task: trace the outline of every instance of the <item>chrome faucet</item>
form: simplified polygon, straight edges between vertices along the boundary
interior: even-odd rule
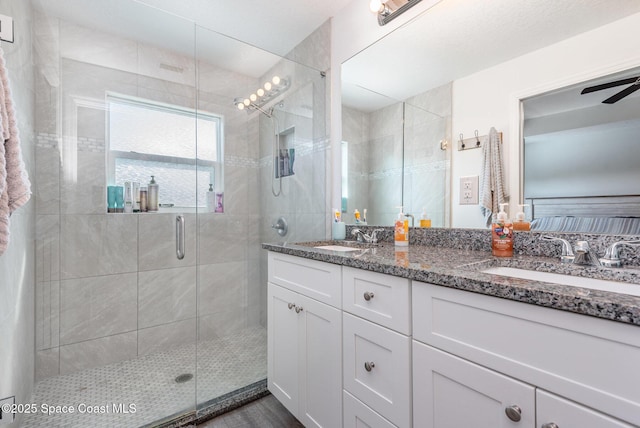
[[[577,241],[574,249],[575,253],[575,257],[573,263],[579,265],[584,265],[601,266],[596,254],[591,253],[589,245],[587,241]]]
[[[561,260],[562,263],[573,263],[575,259],[575,255],[572,248],[570,243],[566,240],[561,238],[552,237],[547,235],[544,235],[539,239],[547,241],[557,241],[562,243],[562,247]]]
[[[377,233],[385,231],[382,229],[376,229],[371,232],[371,236],[367,234],[360,229],[353,229],[351,233],[353,237],[355,235],[358,242],[371,243],[377,243],[378,241]]]
[[[640,246],[640,240],[636,240],[634,241],[620,241],[616,242],[606,249],[604,257],[599,259],[599,263],[603,266],[608,267],[618,267],[622,266],[622,262],[619,256],[618,248],[621,246],[626,246],[633,247]]]

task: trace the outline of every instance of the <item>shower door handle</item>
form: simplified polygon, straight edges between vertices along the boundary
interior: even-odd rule
[[[176,217],[176,255],[177,259],[182,260],[185,255],[184,243],[185,233],[185,223],[184,218],[181,214]]]

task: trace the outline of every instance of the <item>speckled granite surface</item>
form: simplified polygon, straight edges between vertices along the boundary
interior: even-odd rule
[[[346,241],[330,241],[299,243],[281,243],[263,244],[263,248],[276,252],[408,278],[414,280],[572,312],[640,326],[640,297],[630,295],[507,277],[485,273],[481,270],[497,266],[512,267],[578,276],[614,280],[629,283],[629,287],[640,287],[640,268],[636,265],[615,269],[560,264],[558,257],[541,257],[535,254],[545,251],[555,252],[555,244],[548,249],[549,242],[536,242],[540,235],[528,234],[519,242],[532,242],[530,249],[523,244],[514,258],[498,258],[492,256],[487,242],[489,236],[487,230],[431,229],[430,233],[417,237],[405,252],[398,252],[392,242],[383,242],[378,245],[360,245]],[[351,245],[358,247],[358,251],[344,252],[317,249],[312,247],[331,244],[336,245]],[[391,231],[382,235],[389,239]],[[418,245],[428,240],[430,245]]]

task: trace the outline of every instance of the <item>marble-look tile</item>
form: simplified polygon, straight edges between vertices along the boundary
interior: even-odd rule
[[[162,352],[180,346],[196,343],[196,329],[197,325],[194,313],[194,318],[192,318],[176,322],[138,330],[138,356],[144,355],[157,352]]]
[[[199,266],[198,314],[201,316],[226,311],[242,311],[247,305],[247,260],[242,261],[203,265]]]
[[[137,358],[137,332],[133,332],[125,333],[77,343],[60,347],[60,374],[63,375],[95,367],[102,366],[120,361]]]
[[[63,215],[61,219],[61,244],[60,248],[61,268],[61,278],[66,279],[134,272],[138,270],[137,256],[138,252],[138,216],[125,214],[105,214],[101,215]]]
[[[195,60],[193,56],[186,56],[177,54],[169,50],[154,46],[138,43],[138,66],[137,70],[138,74],[184,85],[191,87],[195,87],[195,80],[196,76],[195,67]],[[176,21],[171,25],[174,25],[173,31],[181,32],[190,36],[193,35],[193,24],[176,17]]]
[[[135,273],[66,280],[60,282],[60,343],[64,345],[131,331],[137,329],[137,307],[136,303],[137,287],[137,277]]]
[[[34,191],[35,195],[36,207],[38,214],[59,214],[60,206],[60,156],[57,148],[43,147],[37,147],[36,151],[35,186]]]
[[[67,182],[63,180],[61,187],[61,209],[63,214],[103,214],[107,213],[105,156],[104,152],[93,152],[77,150],[75,159],[67,160],[63,160],[63,170],[67,168],[75,169],[77,173],[77,180],[74,182]]]
[[[36,281],[52,281],[60,279],[60,215],[36,215],[36,240],[35,245]]]
[[[208,315],[198,317],[198,341],[210,340],[231,335],[235,333],[239,332],[247,326],[247,322],[246,307],[239,310],[229,310]]]
[[[36,349],[41,350],[48,349],[59,346],[60,314],[60,281],[51,281],[49,282],[40,282],[36,283],[35,302]]]
[[[199,224],[198,233],[199,239],[198,243],[199,247],[199,265],[227,262],[234,262],[246,259],[247,251],[247,216],[233,216],[226,214],[223,215],[209,214],[198,215]]]
[[[105,104],[101,102],[99,106],[95,107],[77,107],[77,136],[80,138],[89,138],[101,141],[105,141],[106,123]],[[103,163],[102,168],[105,165],[103,156]]]
[[[150,213],[139,215],[139,271],[155,270],[176,267],[192,266],[196,264],[196,214],[183,214],[185,221],[185,256],[180,261],[176,256],[176,219],[177,213]]]
[[[138,297],[138,328],[144,328],[159,325],[195,317],[196,313],[196,266],[176,268],[139,272],[138,277],[139,286]]]
[[[331,36],[331,20],[327,20],[289,53],[286,56],[286,58],[316,69],[317,70],[326,70],[330,68]]]
[[[225,204],[225,213],[233,215],[246,215],[251,208],[254,212],[259,208],[255,206],[250,207],[248,197],[248,168],[240,166],[225,165],[224,169],[225,179],[225,190],[224,194]]]
[[[40,381],[46,378],[59,375],[60,357],[60,352],[58,347],[36,351],[35,361],[35,378],[36,382]]]

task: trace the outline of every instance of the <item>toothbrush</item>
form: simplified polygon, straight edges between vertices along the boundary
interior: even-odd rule
[[[356,208],[354,211],[355,221],[356,223],[360,223],[360,214],[358,210]]]
[[[366,223],[367,222],[366,218],[367,214],[367,210],[366,207],[363,211],[363,214],[362,219],[363,223]]]

